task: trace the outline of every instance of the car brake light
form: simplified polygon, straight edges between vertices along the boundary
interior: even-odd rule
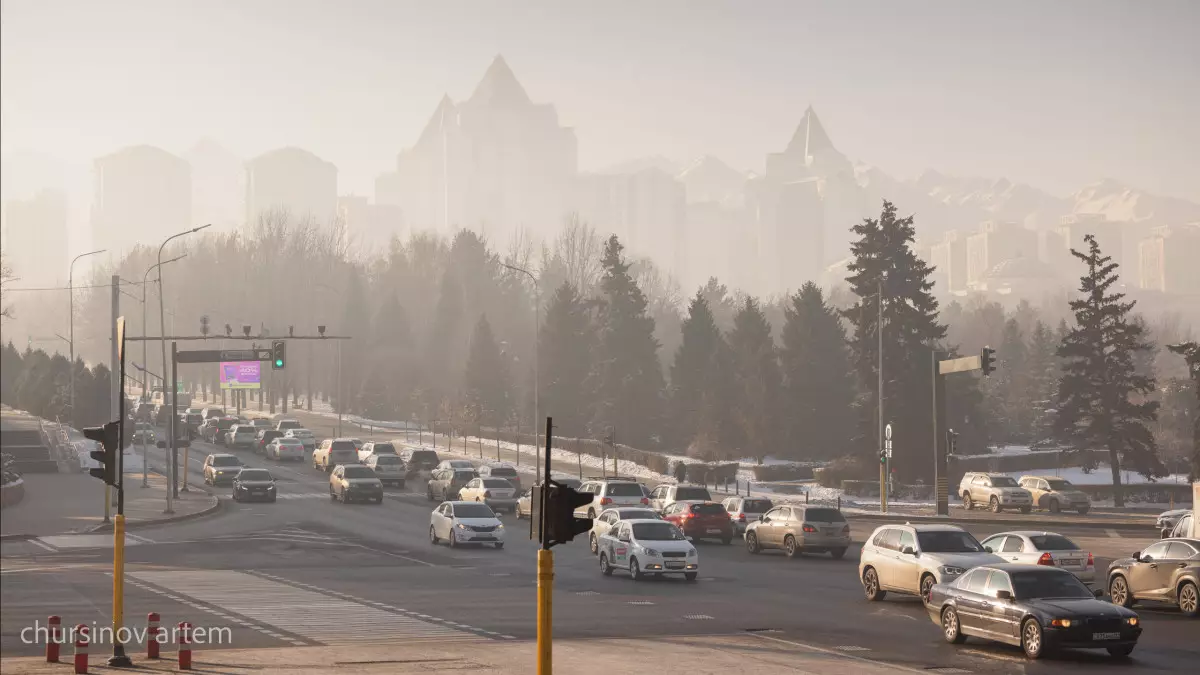
[[[1087,558],[1086,566],[1089,567],[1094,567],[1094,559],[1093,554],[1089,551]]]
[[[1037,565],[1046,566],[1054,566],[1054,562],[1052,556],[1047,552],[1041,555],[1037,561]]]
[[[843,534],[849,534],[850,532],[850,527],[848,524],[843,527],[842,533],[843,531]]]
[[[601,499],[600,503],[601,507],[612,503],[612,499],[607,497],[605,497]]]
[[[685,519],[690,519],[695,517],[695,514],[691,512],[687,512],[681,515]]]
[[[738,517],[738,521],[740,522],[744,522],[746,521],[746,517],[744,513],[740,513]]]
[[[806,524],[802,527],[802,531],[809,533],[815,533],[817,530],[813,526]]]
[[[641,504],[645,505],[649,505],[649,501],[648,498],[644,497],[641,500]]]
[[[485,491],[484,495],[485,499],[490,499],[492,496],[490,492],[491,491]]]

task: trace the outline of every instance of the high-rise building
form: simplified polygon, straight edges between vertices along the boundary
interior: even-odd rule
[[[980,283],[991,268],[1004,261],[1025,257],[1037,260],[1038,242],[1037,233],[1010,222],[986,221],[980,224],[978,232],[967,237],[967,285],[972,286]]]
[[[1185,294],[1200,294],[1200,267],[1196,266],[1200,258],[1200,222],[1175,227],[1161,226],[1153,229],[1150,235],[1141,241],[1139,247],[1140,269],[1139,284],[1142,289]]]
[[[934,268],[933,277],[936,293],[958,293],[967,290],[968,272],[967,237],[957,230],[945,232],[942,240],[933,244],[930,253],[930,262]]]
[[[56,190],[42,190],[29,199],[14,199],[5,203],[5,228],[3,249],[5,262],[11,266],[12,273],[20,280],[20,285],[28,287],[51,286],[67,281],[68,267],[67,199],[63,192]]]
[[[371,203],[368,197],[350,194],[339,197],[338,201],[339,217],[352,243],[365,251],[386,252],[391,239],[402,235],[402,213],[400,207],[390,204]]]
[[[245,187],[246,223],[253,223],[262,215],[270,211],[285,212],[295,221],[313,219],[320,224],[328,223],[338,216],[337,166],[305,150],[293,147],[285,147],[264,154],[247,162],[245,168],[246,174]]]
[[[168,236],[193,225],[191,167],[186,161],[157,147],[143,145],[126,148],[95,160],[93,168],[93,201],[91,215],[94,248],[107,248],[111,256],[117,256],[137,245],[156,245]]]
[[[659,266],[678,272],[684,261],[682,257],[686,247],[682,242],[684,235],[683,227],[687,211],[684,184],[656,167],[643,170],[627,174],[588,174],[579,176],[576,202],[580,218],[602,232],[616,233],[631,255],[653,257]]]
[[[1123,265],[1123,243],[1122,223],[1108,220],[1104,214],[1070,214],[1062,217],[1055,237],[1047,237],[1046,262],[1056,269],[1070,269],[1079,262],[1070,253],[1071,248],[1084,253],[1088,250],[1084,237],[1089,234],[1094,235],[1103,255],[1108,256],[1119,265]]]
[[[503,58],[498,55],[469,99],[457,104],[445,95],[414,145],[398,154],[397,167],[400,205],[410,226],[417,229],[431,228],[448,234],[463,227],[478,230],[494,241],[505,241],[519,227],[548,238],[558,231],[573,206],[569,202],[577,170],[577,144],[573,130],[560,125],[554,105],[533,103]]]
[[[246,213],[245,208],[244,165],[241,159],[214,141],[206,138],[184,153],[184,157],[192,167],[192,211],[195,222],[199,224],[209,224],[222,229],[232,229],[243,223]]]

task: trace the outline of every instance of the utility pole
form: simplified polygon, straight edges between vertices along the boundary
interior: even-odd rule
[[[884,452],[885,443],[884,414],[884,379],[883,370],[884,366],[883,351],[884,346],[883,335],[883,306],[884,298],[882,288],[883,273],[877,282],[877,301],[878,307],[877,330],[877,356],[878,364],[877,368],[878,386],[877,401],[878,427],[878,447],[880,452]],[[890,461],[890,456],[880,463],[881,513],[887,513],[887,480]]]
[[[118,341],[118,319],[120,315],[119,299],[120,293],[119,278],[116,274],[111,276],[111,293],[112,329],[111,334],[110,407],[111,414],[119,415],[123,408],[120,404],[121,389],[120,374],[122,370],[120,360],[120,351]],[[110,522],[110,515],[112,503],[112,486],[105,484],[104,523]],[[124,449],[122,440],[122,446],[119,450],[121,458],[118,462],[120,473],[117,477],[123,486],[123,457]]]

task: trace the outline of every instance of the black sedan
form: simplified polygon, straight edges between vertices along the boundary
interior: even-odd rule
[[[259,500],[271,502],[275,502],[277,498],[276,484],[273,477],[267,469],[255,468],[245,468],[240,471],[233,481],[233,500],[238,502]]]
[[[1097,598],[1103,591],[1091,591],[1070,572],[1058,568],[1013,564],[996,564],[976,567],[949,584],[934,584],[927,607],[932,620],[941,627],[946,642],[960,644],[969,636],[1021,646],[1028,658],[1036,659],[1060,648],[1103,648],[1114,656],[1128,656],[1133,650],[1142,631],[1137,613]]]

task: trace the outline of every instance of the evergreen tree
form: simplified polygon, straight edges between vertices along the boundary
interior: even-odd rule
[[[1168,345],[1169,350],[1184,356],[1189,372],[1190,379],[1195,392],[1195,401],[1193,405],[1192,448],[1189,479],[1195,481],[1200,480],[1200,343],[1192,342]]]
[[[0,401],[11,406],[16,406],[17,383],[24,368],[23,358],[10,340],[0,354]]]
[[[629,266],[622,254],[623,247],[614,234],[606,243],[601,263],[604,271],[600,285],[600,326],[596,365],[593,377],[596,394],[596,409],[592,422],[593,435],[601,435],[612,425],[630,445],[643,447],[661,442],[661,430],[664,380],[657,354],[658,344],[654,337],[654,320],[647,314],[647,300],[629,272]]]
[[[1117,264],[1102,253],[1094,237],[1086,235],[1087,253],[1072,249],[1071,254],[1086,265],[1087,273],[1081,277],[1081,297],[1070,302],[1076,322],[1059,347],[1058,354],[1063,360],[1063,370],[1058,389],[1056,431],[1064,443],[1077,450],[1108,448],[1115,506],[1125,506],[1120,471],[1124,465],[1147,477],[1164,474],[1152,433],[1146,424],[1156,419],[1158,402],[1144,399],[1155,389],[1154,378],[1136,372],[1136,353],[1151,349],[1143,337],[1143,327],[1128,316],[1136,302],[1123,300],[1125,294],[1110,291],[1118,279]]]
[[[733,329],[733,317],[737,309],[736,304],[726,285],[719,282],[716,277],[710,277],[704,286],[699,290],[699,294],[703,297],[707,304],[717,327],[723,334]]]
[[[782,377],[770,326],[757,301],[748,297],[734,318],[734,327],[729,336],[730,351],[732,356],[736,397],[734,411],[742,441],[740,449],[745,456],[754,456],[760,463],[768,454],[778,451],[782,435]]]
[[[357,268],[352,267],[343,296],[344,300],[341,333],[356,339],[349,344],[341,345],[341,389],[347,401],[335,400],[336,409],[346,412],[354,412],[355,402],[362,387],[364,376],[368,366],[364,350],[353,342],[367,338],[370,322],[366,290],[360,273]]]
[[[388,420],[408,420],[413,413],[412,392],[419,384],[419,374],[416,364],[410,325],[407,314],[394,293],[387,296],[377,312],[370,336],[366,344],[367,360],[371,366],[360,396],[360,403],[365,415],[371,419]]]
[[[1007,444],[1021,444],[1029,442],[1032,428],[1033,412],[1029,400],[1028,350],[1016,318],[1009,318],[1004,324],[1001,340],[997,350],[998,366],[996,373],[983,381],[984,389],[990,409],[991,426],[998,440]]]
[[[462,371],[456,359],[461,338],[464,307],[462,289],[457,277],[451,269],[447,269],[443,274],[439,291],[439,296],[427,337],[423,353],[424,380],[427,384],[426,394],[429,398],[425,405],[426,409],[439,409],[451,395],[452,383],[461,381]]]
[[[719,409],[719,387],[727,388],[732,384],[721,379],[728,369],[719,367],[718,359],[724,341],[702,292],[698,292],[690,304],[687,315],[682,324],[682,341],[675,353],[671,371],[667,416],[668,442],[672,448],[687,449],[706,425],[711,423],[704,438],[714,449],[707,454],[718,454],[724,434],[719,419],[727,416],[728,411]]]
[[[860,300],[843,313],[853,326],[852,363],[858,378],[859,452],[872,455],[878,451],[877,350],[878,320],[881,290],[883,307],[884,423],[893,423],[896,431],[893,462],[901,480],[932,479],[932,469],[927,450],[932,446],[931,349],[936,348],[946,335],[946,328],[938,322],[938,304],[931,294],[933,283],[929,278],[933,270],[913,252],[914,230],[912,217],[898,218],[895,205],[885,200],[879,219],[866,219],[851,229],[858,237],[851,247],[853,257],[847,282]]]
[[[1027,369],[1029,374],[1028,393],[1025,402],[1030,408],[1032,414],[1030,438],[1031,447],[1038,447],[1052,441],[1054,436],[1053,425],[1054,421],[1053,408],[1055,403],[1059,369],[1055,336],[1049,328],[1040,320],[1035,322],[1030,336],[1027,359]]]
[[[463,403],[471,418],[479,424],[497,427],[507,420],[512,409],[512,396],[509,367],[496,342],[486,315],[481,315],[473,331],[465,376]]]
[[[563,282],[556,290],[547,308],[538,346],[541,414],[553,417],[558,436],[567,437],[579,437],[585,435],[594,405],[590,395],[588,377],[593,365],[593,351],[595,347],[595,331],[587,304],[570,282]]]
[[[845,334],[836,311],[827,305],[819,287],[808,281],[790,300],[790,306],[785,306],[780,357],[785,389],[786,448],[796,459],[824,459],[839,456],[851,449],[855,423],[852,407],[855,395],[846,348]]]

